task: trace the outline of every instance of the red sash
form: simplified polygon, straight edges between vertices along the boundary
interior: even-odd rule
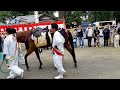
[[[57,55],[64,56],[62,53],[55,48],[53,48],[53,50]]]
[[[55,48],[53,48],[53,51],[58,55],[62,56],[63,58],[64,61],[64,54],[63,54]]]

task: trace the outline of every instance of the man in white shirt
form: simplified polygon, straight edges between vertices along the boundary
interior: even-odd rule
[[[93,30],[91,26],[91,23],[87,29],[86,28],[88,42],[88,47],[91,47],[91,43],[93,35]]]
[[[4,41],[3,48],[4,59],[6,60],[6,64],[8,68],[10,71],[10,76],[6,77],[9,79],[12,79],[16,77],[17,76],[21,76],[19,77],[23,78],[23,74],[24,70],[20,69],[18,66],[18,54],[17,45],[17,41],[15,37],[13,35],[13,30],[11,28],[7,28],[6,31],[7,36]]]
[[[60,74],[58,75],[60,76],[56,76],[55,79],[59,79],[63,78],[63,74],[66,72],[63,67],[62,63],[63,57],[62,55],[64,55],[64,44],[65,40],[63,36],[62,36],[60,32],[56,31],[58,30],[58,25],[56,23],[52,23],[54,24],[51,24],[51,32],[54,33],[53,40],[53,44],[52,44],[54,56],[53,54],[54,62],[54,64]],[[59,53],[60,51],[60,54],[56,52],[56,49]]]

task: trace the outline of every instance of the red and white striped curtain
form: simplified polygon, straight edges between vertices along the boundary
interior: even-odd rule
[[[18,31],[25,31],[29,30],[33,28],[39,27],[44,28],[45,28],[47,25],[50,30],[51,26],[51,24],[54,22],[38,22],[40,23],[28,24],[22,24],[16,25],[4,26],[0,26],[0,34],[2,32],[6,32],[6,28],[14,28]],[[64,20],[62,21],[55,22],[58,24],[59,28],[63,28],[66,29],[65,21]]]

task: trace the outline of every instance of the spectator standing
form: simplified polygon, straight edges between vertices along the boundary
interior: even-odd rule
[[[115,48],[119,48],[119,41],[120,35],[119,35],[117,30],[115,30],[114,39],[114,46]]]
[[[80,47],[83,48],[84,48],[84,35],[83,37],[84,32],[81,26],[79,26],[79,29],[77,31],[77,35]]]
[[[100,31],[99,30],[97,26],[94,30],[94,35],[93,33],[94,37],[94,47],[98,46],[97,45],[97,43],[98,41],[99,42]],[[97,41],[96,43],[96,39]]]
[[[108,46],[109,41],[108,41],[110,37],[110,31],[106,25],[105,28],[103,31],[104,43],[104,47],[107,46]]]
[[[110,43],[113,47],[114,45],[114,38],[115,32],[115,30],[116,32],[115,27],[111,27],[110,32]]]
[[[93,30],[91,24],[89,24],[89,26],[86,31],[87,35],[88,43],[88,47],[92,47],[91,43],[92,41],[93,34]]]
[[[15,15],[14,22],[15,24],[19,24],[19,21],[16,17]]]
[[[120,35],[120,27],[119,27],[117,28],[116,28],[119,35]],[[119,47],[120,45],[120,38],[119,40]]]

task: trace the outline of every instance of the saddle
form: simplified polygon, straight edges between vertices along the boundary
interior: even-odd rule
[[[38,29],[37,27],[33,34],[34,42],[36,47],[38,48],[39,47],[46,46],[50,46],[51,43],[52,45],[52,39],[51,34],[47,31],[50,29],[46,30],[48,29],[43,29],[38,27]]]

